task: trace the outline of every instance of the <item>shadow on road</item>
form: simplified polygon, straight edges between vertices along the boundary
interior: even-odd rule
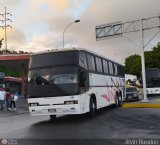
[[[108,107],[107,107],[97,110],[95,115],[94,118],[90,118],[88,114],[86,113],[87,114],[72,115],[56,116],[58,117],[54,119],[56,120],[50,120],[50,118],[47,120],[35,123],[34,125],[33,123],[33,126],[37,126],[52,124],[82,124],[84,122],[92,121],[93,119],[93,121],[98,119],[100,117],[104,115],[102,114],[107,114],[105,113],[113,111],[115,110],[114,106],[110,106]]]

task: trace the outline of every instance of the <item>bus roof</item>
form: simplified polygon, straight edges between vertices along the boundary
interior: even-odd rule
[[[76,47],[72,47],[74,48],[65,48],[55,49],[44,51],[39,52],[31,54],[34,56],[35,55],[47,53],[60,52],[67,51],[71,51],[75,50],[80,51],[85,51],[91,53],[100,57],[105,58],[108,60],[118,64],[123,65],[119,63],[110,59],[109,59],[106,57],[93,51],[87,49]]]

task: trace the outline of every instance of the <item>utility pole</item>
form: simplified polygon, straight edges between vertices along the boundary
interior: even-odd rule
[[[3,19],[1,20],[0,18],[0,21],[5,25],[0,26],[2,28],[5,30],[5,50],[7,54],[7,27],[13,28],[11,26],[7,24],[8,21],[12,22],[11,19],[7,18],[8,15],[13,16],[11,14],[7,12],[6,8],[5,6],[5,11],[2,15],[1,13],[0,16],[2,16]]]
[[[140,29],[141,41],[141,58],[142,72],[143,87],[143,94],[144,98],[143,102],[148,102],[146,90],[146,78],[145,67],[145,63],[144,48],[144,39],[143,24],[143,20],[139,20],[140,25]]]
[[[137,47],[142,50],[141,57],[142,70],[143,86],[143,92],[144,98],[143,102],[148,102],[146,90],[146,80],[145,67],[145,63],[144,50],[147,45],[160,33],[160,16],[156,16],[152,17],[143,19],[135,20],[127,22],[116,22],[108,24],[96,26],[96,39],[97,41],[100,40],[122,36],[126,38]],[[130,33],[132,32],[140,32],[141,41],[139,46],[133,41],[126,36],[125,34]],[[144,31],[147,30],[156,29],[154,28],[158,29],[158,31],[145,45],[144,42]]]

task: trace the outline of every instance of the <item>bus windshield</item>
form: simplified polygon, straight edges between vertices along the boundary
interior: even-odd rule
[[[51,80],[53,82],[51,83],[58,84],[62,84],[73,83],[77,83],[77,74],[63,74],[59,75],[54,75]]]
[[[160,87],[160,79],[158,78],[156,79],[151,79],[148,81],[147,82],[147,87],[150,88],[156,87]]]
[[[77,94],[78,90],[78,75],[77,68],[74,66],[61,66],[57,67],[46,68],[36,69],[31,69],[28,74],[28,80],[29,90],[31,89],[32,91],[28,91],[28,93],[29,97],[37,96],[35,97],[55,96],[72,95]]]

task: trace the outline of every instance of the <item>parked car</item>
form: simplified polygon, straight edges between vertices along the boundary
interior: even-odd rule
[[[139,97],[137,88],[135,87],[126,87],[126,92],[125,101],[139,101]]]

